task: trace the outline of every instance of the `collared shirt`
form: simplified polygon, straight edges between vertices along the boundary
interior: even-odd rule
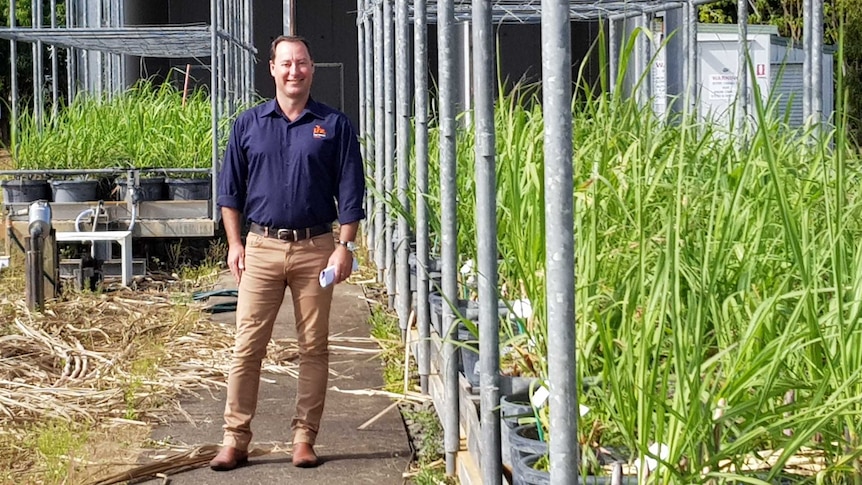
[[[218,206],[233,208],[243,212],[248,220],[264,226],[279,228],[301,229],[338,220],[342,225],[364,219],[363,199],[365,188],[364,174],[357,136],[348,117],[344,113],[309,98],[306,108],[293,122],[285,117],[275,99],[245,111],[234,121],[218,183]]]

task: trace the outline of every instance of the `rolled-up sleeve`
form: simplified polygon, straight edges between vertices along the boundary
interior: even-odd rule
[[[218,182],[218,191],[217,206],[232,208],[243,212],[245,207],[248,171],[248,162],[242,144],[242,139],[245,125],[244,117],[240,116],[235,122],[232,128]]]
[[[350,121],[346,116],[342,116],[340,122],[341,145],[340,154],[340,168],[337,197],[338,207],[338,219],[340,224],[347,224],[361,220],[366,217],[363,202],[365,191],[365,183],[363,162],[361,156],[357,135]]]

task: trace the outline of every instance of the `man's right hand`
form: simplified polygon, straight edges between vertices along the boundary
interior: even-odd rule
[[[245,268],[244,263],[244,248],[242,244],[235,244],[229,246],[227,261],[229,268],[238,285],[241,280],[242,274]]]
[[[227,261],[229,267],[238,284],[239,284],[245,267],[244,262],[245,251],[241,236],[241,214],[239,210],[228,207],[222,207],[222,219],[229,248],[228,252]]]

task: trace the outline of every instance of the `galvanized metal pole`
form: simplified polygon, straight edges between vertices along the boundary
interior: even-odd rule
[[[738,55],[736,113],[736,127],[738,138],[738,142],[744,146],[745,142],[746,124],[748,117],[748,60],[749,56],[748,29],[748,0],[737,0],[738,20]]]
[[[666,88],[665,97],[667,101],[667,114],[683,112],[684,106],[683,98],[685,91],[685,58],[684,53],[686,32],[683,8],[673,8],[665,12],[664,22],[666,35],[665,68],[665,82]]]
[[[620,20],[614,19],[608,19],[608,88],[609,92],[614,93],[616,88],[619,50],[619,26]]]
[[[365,46],[364,66],[359,67],[365,72],[366,79],[364,96],[362,101],[366,105],[365,116],[366,131],[363,135],[366,146],[367,157],[366,162],[369,180],[374,180],[375,170],[374,162],[376,158],[375,151],[376,142],[375,137],[374,91],[374,70],[373,66],[374,52],[372,14],[373,9],[372,0],[364,0],[363,15]],[[368,219],[366,226],[366,243],[371,255],[375,254],[375,207],[376,195],[368,190],[366,199]]]
[[[218,146],[218,92],[217,53],[217,0],[210,0],[210,25],[211,31],[210,46],[211,50],[210,65],[210,87],[211,115],[212,147],[211,180],[216,181],[218,174],[219,147]],[[216,202],[218,197],[218,183],[212,183],[211,192],[212,190],[211,204],[213,217],[218,218]]]
[[[18,86],[17,63],[18,58],[17,51],[17,43],[13,38],[10,42],[10,73],[11,107],[10,134],[13,148],[17,148],[18,101]],[[15,16],[16,4],[15,0],[9,0],[9,24],[10,28],[14,28],[16,24]],[[17,153],[12,153],[13,157],[17,156]]]
[[[39,125],[43,122],[44,106],[43,81],[44,81],[43,56],[43,45],[42,41],[38,40],[32,44],[33,68],[33,100],[34,118]],[[42,4],[41,0],[31,0],[32,27],[37,29],[42,27]]]
[[[409,188],[409,163],[411,135],[410,81],[409,23],[407,0],[396,0],[395,25],[396,64],[397,80],[396,90],[397,108],[397,173],[398,199],[401,206],[397,220],[398,240],[393,242],[396,246],[397,253],[396,264],[396,291],[397,309],[402,336],[406,338],[411,303],[409,258],[411,235],[406,213],[410,211]]]
[[[811,0],[811,96],[810,107],[815,123],[819,124],[823,122],[823,111],[822,102],[823,98],[822,67],[823,35],[823,0]]]
[[[550,427],[554,432],[549,444],[551,485],[578,484],[578,397],[575,344],[575,293],[573,183],[573,151],[572,142],[570,22],[568,16],[568,0],[542,0],[542,57],[545,173],[544,178],[545,196],[546,274],[546,294],[548,326],[548,368],[550,384]]]
[[[428,72],[426,0],[414,0],[414,73],[415,85],[414,94],[415,112],[414,116],[415,130],[416,206],[416,265],[417,293],[416,304],[417,324],[419,333],[418,364],[422,394],[429,394],[430,358],[430,330],[429,279],[428,271],[430,246],[427,203],[428,181]]]
[[[367,146],[364,142],[364,137],[366,130],[366,121],[365,116],[366,104],[364,100],[366,78],[364,69],[365,63],[365,24],[363,20],[363,6],[364,0],[357,0],[357,54],[358,76],[359,114],[359,126],[360,152],[363,161],[367,160]],[[368,176],[367,166],[365,172]],[[363,221],[363,228],[365,224]]]
[[[295,25],[294,4],[294,0],[283,0],[283,35],[295,35]]]
[[[639,95],[639,101],[642,106],[650,105],[651,93],[650,56],[651,15],[647,13],[642,13],[639,17],[639,25],[642,31],[637,40],[637,61],[638,70],[636,80],[640,82]]]
[[[124,53],[119,55],[118,80],[121,92],[127,87],[126,65],[127,57]],[[125,2],[118,2],[117,6],[118,16],[118,27],[125,27]]]
[[[254,64],[252,51],[245,49],[244,54],[245,84],[246,88],[244,94],[244,102],[246,106],[251,105],[253,90],[253,66]],[[245,22],[245,39],[246,45],[253,45],[253,23],[254,25],[253,10],[251,4],[251,0],[244,0]]]
[[[66,63],[67,71],[67,99],[70,103],[75,98],[76,92],[77,70],[76,66],[77,64],[78,49],[69,47],[67,50],[67,59]],[[75,20],[76,3],[74,0],[67,3],[66,10],[66,18],[65,27],[70,28],[75,26],[74,18]]]
[[[394,197],[395,159],[395,91],[394,32],[392,0],[383,0],[383,40],[384,52],[383,57],[384,79],[384,142],[385,146],[384,155],[384,186],[386,197]],[[388,304],[390,308],[394,307],[395,289],[395,272],[394,231],[395,227],[394,218],[391,211],[387,210],[384,213],[384,241],[386,279],[385,284],[388,296]]]
[[[123,55],[120,53],[114,53],[110,55],[111,67],[110,74],[111,78],[110,85],[111,83],[110,89],[112,93],[112,96],[119,93],[123,88],[121,81],[121,60]],[[120,6],[125,2],[116,2],[108,1],[110,25],[116,28],[121,27]]]
[[[812,86],[812,21],[812,0],[803,0],[803,101],[803,115],[804,123],[808,123],[812,112],[811,108]]]
[[[218,90],[217,92],[219,97],[218,110],[216,114],[217,119],[221,119],[222,115],[225,111],[227,103],[227,92],[228,86],[226,68],[226,42],[221,38],[217,38],[216,48],[217,50],[217,63],[216,63],[218,75]],[[225,25],[224,0],[217,1],[216,31],[222,30]]]
[[[384,189],[384,153],[385,147],[384,138],[384,78],[383,61],[384,53],[382,3],[377,3],[374,8],[374,45],[375,49],[374,78],[375,128],[375,186],[376,194],[375,198],[374,249],[375,263],[378,269],[378,283],[384,282],[386,261],[385,256],[385,244],[384,229],[385,223],[384,212],[385,208],[383,199]]]
[[[478,273],[480,386],[481,462],[482,484],[502,484],[501,432],[500,427],[499,320],[497,274],[496,180],[494,90],[491,86],[495,86],[494,38],[491,13],[492,6],[490,0],[472,0],[473,36],[473,57],[475,117],[475,150],[477,257]]]
[[[453,75],[452,61],[455,55],[451,41],[455,33],[454,0],[438,0],[438,83],[440,140],[439,151],[441,207],[441,233],[442,285],[444,301],[442,308],[444,335],[443,347],[445,399],[444,423],[444,445],[447,475],[455,475],[456,456],[460,446],[458,357],[453,335],[456,328],[452,308],[446,302],[457,303],[457,267],[456,152],[455,113],[456,80]]]
[[[697,88],[698,78],[698,68],[697,43],[698,24],[697,5],[691,0],[689,0],[686,6],[688,13],[687,31],[688,31],[686,48],[687,52],[687,79],[686,84],[687,98],[690,108],[691,116],[697,117],[699,98],[699,93]]]
[[[56,45],[51,45],[51,65],[52,97],[52,119],[56,119],[58,112],[59,82],[58,76],[59,68],[58,51],[59,47]],[[56,0],[51,0],[50,5],[50,25],[52,29],[57,29],[57,21]]]

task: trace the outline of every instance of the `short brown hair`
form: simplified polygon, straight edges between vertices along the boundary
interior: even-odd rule
[[[304,37],[292,35],[280,35],[273,40],[271,44],[270,51],[270,60],[274,62],[276,54],[276,49],[279,44],[283,42],[300,42],[304,44],[308,52],[310,60],[314,61],[308,41]]]

